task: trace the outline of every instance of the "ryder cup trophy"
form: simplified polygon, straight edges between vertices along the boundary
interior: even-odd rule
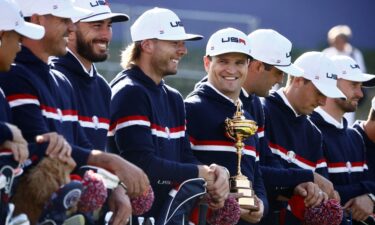
[[[237,175],[230,178],[230,184],[231,192],[237,193],[241,193],[244,195],[237,200],[241,208],[252,210],[257,210],[258,208],[251,182],[247,177],[242,174],[241,169],[241,163],[242,153],[244,146],[244,140],[249,137],[255,135],[258,128],[255,121],[249,120],[244,117],[241,109],[241,105],[238,100],[237,104],[237,109],[232,119],[227,118],[225,121],[226,135],[235,141],[235,147],[237,151],[238,162],[237,163]]]

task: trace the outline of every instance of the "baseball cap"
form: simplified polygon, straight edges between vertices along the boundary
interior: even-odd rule
[[[329,59],[331,59],[338,70],[338,78],[356,82],[363,82],[368,81],[375,78],[375,76],[373,75],[367,74],[362,72],[358,64],[355,60],[348,56],[342,55],[335,55],[337,56],[333,56]]]
[[[242,53],[250,56],[250,47],[249,40],[246,34],[236,29],[232,28],[227,28],[216,31],[214,34],[212,34],[208,41],[206,48],[206,56],[214,56],[227,53]]]
[[[34,39],[41,39],[44,35],[45,32],[44,27],[35,24],[29,23],[24,21],[23,15],[16,2],[9,0],[0,0],[0,30],[5,31],[9,31],[13,30],[22,35],[29,38]]]
[[[86,9],[94,12],[90,14],[91,15],[80,17],[76,17],[72,19],[74,23],[79,21],[84,22],[88,22],[99,21],[107,19],[111,19],[112,22],[120,22],[127,21],[129,20],[129,16],[125,14],[121,13],[112,13],[107,0],[77,0],[74,2],[74,6]]]
[[[320,52],[312,51],[310,52],[306,52],[296,59],[295,64],[299,67],[304,71],[303,75],[295,77],[303,77],[311,81],[319,91],[329,98],[346,98],[344,94],[341,92],[337,86],[338,71],[333,62],[324,54]]]
[[[71,18],[89,15],[92,11],[80,8],[74,6],[72,0],[16,0],[20,7],[25,17],[29,17],[33,15],[33,14],[44,15],[50,14],[57,17],[66,18]],[[82,1],[78,0],[76,1]]]
[[[178,41],[179,40],[199,40],[203,38],[203,36],[194,34],[186,34],[183,24],[177,15],[172,11],[168,9],[155,7],[155,8],[146,11],[139,17],[137,19],[131,27],[131,37],[133,42],[138,41],[149,39],[170,40]]]
[[[276,31],[271,29],[259,29],[254,31],[248,35],[250,41],[251,51],[250,55],[255,59],[271,65],[284,72],[291,75],[302,75],[304,71],[291,63],[291,55],[292,43],[285,37]]]

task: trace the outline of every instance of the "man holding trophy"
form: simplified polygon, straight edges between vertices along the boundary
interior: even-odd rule
[[[227,28],[218,31],[211,36],[206,47],[206,56],[204,56],[204,66],[208,76],[208,81],[201,84],[185,100],[187,119],[187,130],[190,137],[190,142],[194,153],[201,162],[206,164],[216,163],[227,167],[231,175],[231,191],[240,194],[238,200],[241,210],[241,219],[238,224],[246,224],[259,222],[267,208],[266,195],[258,164],[258,155],[257,151],[258,139],[256,135],[257,126],[248,112],[242,109],[242,103],[239,98],[242,86],[247,75],[250,53],[249,40],[244,32],[231,28]]]

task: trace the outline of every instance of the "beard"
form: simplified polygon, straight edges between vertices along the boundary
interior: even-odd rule
[[[335,98],[335,102],[339,107],[342,111],[347,112],[355,112],[357,109],[357,104],[352,104],[350,100],[336,99]]]
[[[92,62],[102,62],[106,60],[108,58],[109,54],[107,53],[96,53],[94,52],[94,48],[92,44],[92,42],[86,42],[82,34],[77,30],[76,33],[76,39],[77,53],[88,60]],[[93,40],[94,42],[96,41],[94,40]]]

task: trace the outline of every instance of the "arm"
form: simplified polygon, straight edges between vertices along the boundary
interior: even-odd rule
[[[28,142],[32,143],[36,141],[40,143],[45,142],[49,142],[49,146],[46,154],[53,157],[59,154],[62,160],[65,161],[70,157],[71,150],[64,137],[56,134],[52,134],[49,125],[43,115],[43,114],[48,114],[48,109],[42,106],[40,102],[38,93],[29,80],[16,73],[12,75],[11,79],[3,76],[0,80],[0,84],[3,88],[10,106],[13,120],[15,125],[22,131],[22,135],[19,131],[14,133],[16,139],[21,139],[17,137],[24,137]],[[35,139],[38,135],[43,135],[43,138]]]
[[[149,187],[149,181],[145,173],[139,168],[117,155],[96,150],[92,150],[89,155],[87,160],[87,164],[90,165],[100,167],[112,172],[119,177],[120,181],[126,185],[128,189],[128,194],[131,196],[137,196],[144,193]]]
[[[12,133],[10,129],[5,122],[0,122],[0,143],[2,143],[6,141],[7,140],[12,140],[13,138]]]
[[[187,179],[193,178],[198,176],[198,169],[195,164],[183,163],[181,161],[182,157],[181,152],[184,151],[183,146],[179,145],[172,145],[178,141],[182,144],[182,138],[169,140],[165,138],[157,136],[158,130],[153,126],[159,126],[153,119],[153,109],[150,100],[140,87],[127,86],[113,96],[111,107],[111,125],[117,147],[121,155],[144,170],[149,177],[152,183],[167,181],[181,182]],[[125,103],[133,107],[122,107]]]

